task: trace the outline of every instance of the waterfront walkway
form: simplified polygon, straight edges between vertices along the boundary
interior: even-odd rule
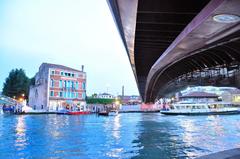
[[[196,158],[197,159],[240,159],[240,148],[237,148],[233,149],[222,151],[208,155]]]

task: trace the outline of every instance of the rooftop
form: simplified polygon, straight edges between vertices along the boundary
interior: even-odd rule
[[[76,69],[75,69],[62,65],[56,64],[46,63],[42,63],[40,67],[44,66],[50,68],[59,68],[60,69],[73,71],[80,72],[84,72]]]
[[[101,93],[98,95],[110,95],[113,96],[111,94],[107,93]]]

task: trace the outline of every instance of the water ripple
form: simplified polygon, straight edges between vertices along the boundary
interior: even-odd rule
[[[64,158],[70,159],[81,158],[91,159],[100,158],[158,158],[162,159],[175,158],[192,158],[206,154],[236,147],[240,147],[240,117],[239,115],[223,116],[200,116],[196,117],[184,116],[165,116],[158,113],[148,114],[133,113],[131,114],[120,114],[116,116],[102,117],[94,115],[73,116],[61,115],[28,115],[22,116],[0,115],[0,158],[8,159],[17,158],[55,159]]]

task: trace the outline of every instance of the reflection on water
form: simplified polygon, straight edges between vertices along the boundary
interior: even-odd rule
[[[119,143],[120,137],[121,139],[120,129],[121,125],[120,124],[120,116],[119,114],[113,117],[112,125],[110,122],[109,124],[112,128],[112,136],[114,140],[114,143]],[[124,149],[122,148],[124,147],[120,147],[116,148],[111,148],[111,149],[108,153],[107,151],[107,156],[117,158],[121,157],[121,155]]]
[[[16,134],[15,145],[18,151],[22,150],[26,147],[27,143],[26,136],[25,130],[26,132],[25,126],[25,122],[24,120],[25,116],[19,116],[19,118],[17,118],[16,128],[15,131],[16,129]]]
[[[114,117],[113,122],[113,134],[112,132],[113,137],[117,140],[120,139],[120,126],[121,128],[120,121],[120,115],[118,115]]]
[[[89,159],[102,158],[135,158],[139,159],[150,158],[158,158],[162,159],[175,158],[192,158],[206,154],[236,147],[240,147],[240,122],[239,124],[240,115],[222,116],[165,116],[158,113],[148,114],[132,113],[134,114],[120,114],[116,116],[103,117],[94,115],[71,116],[63,115],[28,115],[22,116],[4,115],[0,115],[0,158],[8,159],[13,158],[85,158]]]

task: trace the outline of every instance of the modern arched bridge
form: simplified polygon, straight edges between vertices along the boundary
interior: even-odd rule
[[[179,89],[188,85],[204,85],[231,86],[240,87],[240,75],[239,71],[240,61],[240,0],[147,0],[108,0],[109,5],[129,57],[130,62],[136,79],[140,93],[145,102],[152,102],[157,98],[162,96],[166,93]]]

